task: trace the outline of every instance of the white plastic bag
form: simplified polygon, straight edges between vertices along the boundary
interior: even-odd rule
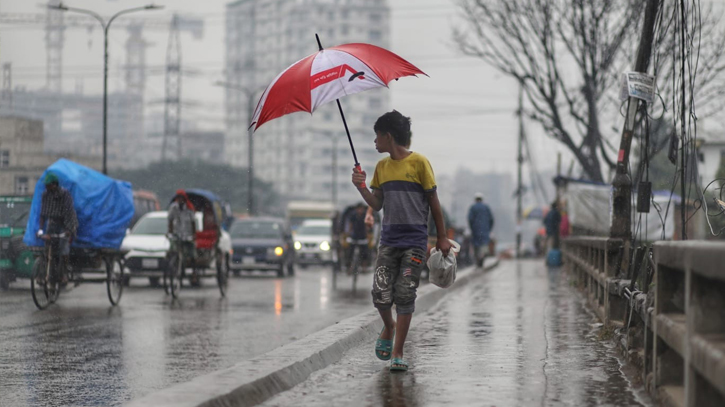
[[[457,242],[450,240],[452,247],[447,257],[443,257],[443,253],[434,248],[431,251],[431,255],[427,261],[427,265],[429,269],[429,282],[439,287],[444,288],[450,287],[455,282],[457,267],[456,255],[455,254],[459,252],[460,246]]]

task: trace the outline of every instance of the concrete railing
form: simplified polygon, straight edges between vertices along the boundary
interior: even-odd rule
[[[662,242],[654,244],[654,255],[656,270],[654,312],[653,310],[654,332],[653,362],[652,369],[654,382],[653,387],[658,397],[668,405],[679,406],[725,406],[725,244],[699,241],[682,242]]]
[[[648,391],[663,405],[690,407],[725,406],[725,244],[699,241],[654,243],[653,247],[634,251],[630,256],[633,260],[626,271],[616,266],[623,252],[621,240],[602,238],[574,238],[563,241],[564,265],[586,292],[590,304],[611,332],[612,327],[627,358],[639,367]]]
[[[626,303],[622,301],[616,290],[616,284],[619,280],[617,274],[622,253],[623,240],[597,237],[577,237],[563,240],[562,249],[565,266],[569,271],[576,276],[581,288],[586,292],[590,305],[601,320],[607,324],[614,324],[621,327]]]

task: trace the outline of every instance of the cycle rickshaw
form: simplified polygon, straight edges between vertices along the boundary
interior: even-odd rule
[[[39,179],[44,179],[47,173],[51,172],[57,176],[60,185],[71,193],[78,222],[78,227],[71,245],[67,264],[63,264],[59,251],[59,242],[67,237],[64,233],[43,235],[36,232],[46,227],[39,225],[42,195],[46,186],[41,182],[37,182],[23,241],[36,254],[31,281],[31,292],[34,303],[41,310],[56,302],[60,293],[63,272],[67,274],[68,285],[74,286],[83,283],[105,283],[109,301],[114,306],[119,303],[123,288],[123,260],[125,253],[120,247],[127,228],[134,213],[131,185],[126,182],[115,180],[94,170],[62,158],[49,167]]]
[[[374,266],[377,253],[377,243],[379,239],[380,231],[380,217],[379,213],[373,211],[373,225],[366,227],[367,237],[364,239],[356,240],[351,237],[349,233],[349,222],[350,218],[359,207],[367,211],[367,205],[357,204],[346,207],[334,221],[334,234],[336,238],[336,248],[338,255],[339,262],[333,269],[333,288],[336,288],[337,274],[343,271],[352,278],[352,288],[353,294],[356,290],[357,277],[364,269]]]
[[[177,298],[184,279],[188,279],[189,285],[198,286],[203,278],[215,278],[222,296],[226,295],[229,277],[229,267],[232,250],[231,239],[223,226],[229,224],[229,213],[224,202],[217,196],[209,191],[198,189],[187,189],[182,191],[187,200],[187,206],[196,212],[197,225],[193,249],[185,252],[176,236],[169,236],[171,243],[171,248],[168,253],[167,267],[163,276],[163,284],[165,292]],[[192,269],[192,274],[187,274],[186,269]]]

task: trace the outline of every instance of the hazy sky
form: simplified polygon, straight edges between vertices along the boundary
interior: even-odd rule
[[[387,0],[392,9],[392,34],[391,49],[410,61],[429,74],[429,78],[405,78],[391,85],[392,107],[413,118],[413,149],[428,155],[438,174],[451,174],[461,165],[476,171],[515,171],[517,125],[516,117],[517,85],[478,60],[460,55],[451,42],[451,28],[456,20],[457,10],[452,0]],[[224,55],[224,11],[227,0],[156,0],[156,4],[166,5],[165,10],[143,12],[127,18],[166,18],[175,11],[205,17],[204,39],[197,40],[187,33],[182,33],[182,66],[194,74],[184,78],[182,96],[185,101],[199,102],[196,107],[184,108],[184,118],[195,121],[202,128],[223,129],[223,93],[221,88],[212,86],[213,81],[222,79]],[[45,85],[45,59],[44,32],[41,26],[25,27],[0,27],[0,63],[12,61],[14,86],[21,85],[33,90]],[[64,91],[72,91],[81,83],[85,94],[100,93],[102,84],[102,35],[100,30],[67,29],[63,57]],[[162,100],[164,93],[164,66],[168,31],[147,31],[145,35],[151,45],[147,54],[147,63],[151,68],[147,83],[146,101]],[[557,150],[565,153],[565,169],[570,159],[564,148],[546,137],[534,123],[527,123],[528,133],[539,170],[555,169]],[[110,91],[123,88],[126,31],[120,28],[110,31]],[[148,4],[143,1],[129,0],[66,0],[66,5],[94,9],[105,16],[118,10]],[[0,0],[0,12],[44,13],[39,1]],[[147,106],[147,113],[164,110],[162,104]]]

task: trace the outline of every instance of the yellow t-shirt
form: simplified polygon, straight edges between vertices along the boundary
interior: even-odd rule
[[[401,248],[416,247],[427,249],[427,227],[429,211],[429,206],[425,193],[436,191],[435,175],[427,158],[413,151],[410,155],[400,160],[394,160],[389,157],[385,158],[378,162],[371,184],[371,188],[381,190],[383,194],[383,207],[384,213],[382,228],[381,244],[388,246]]]

